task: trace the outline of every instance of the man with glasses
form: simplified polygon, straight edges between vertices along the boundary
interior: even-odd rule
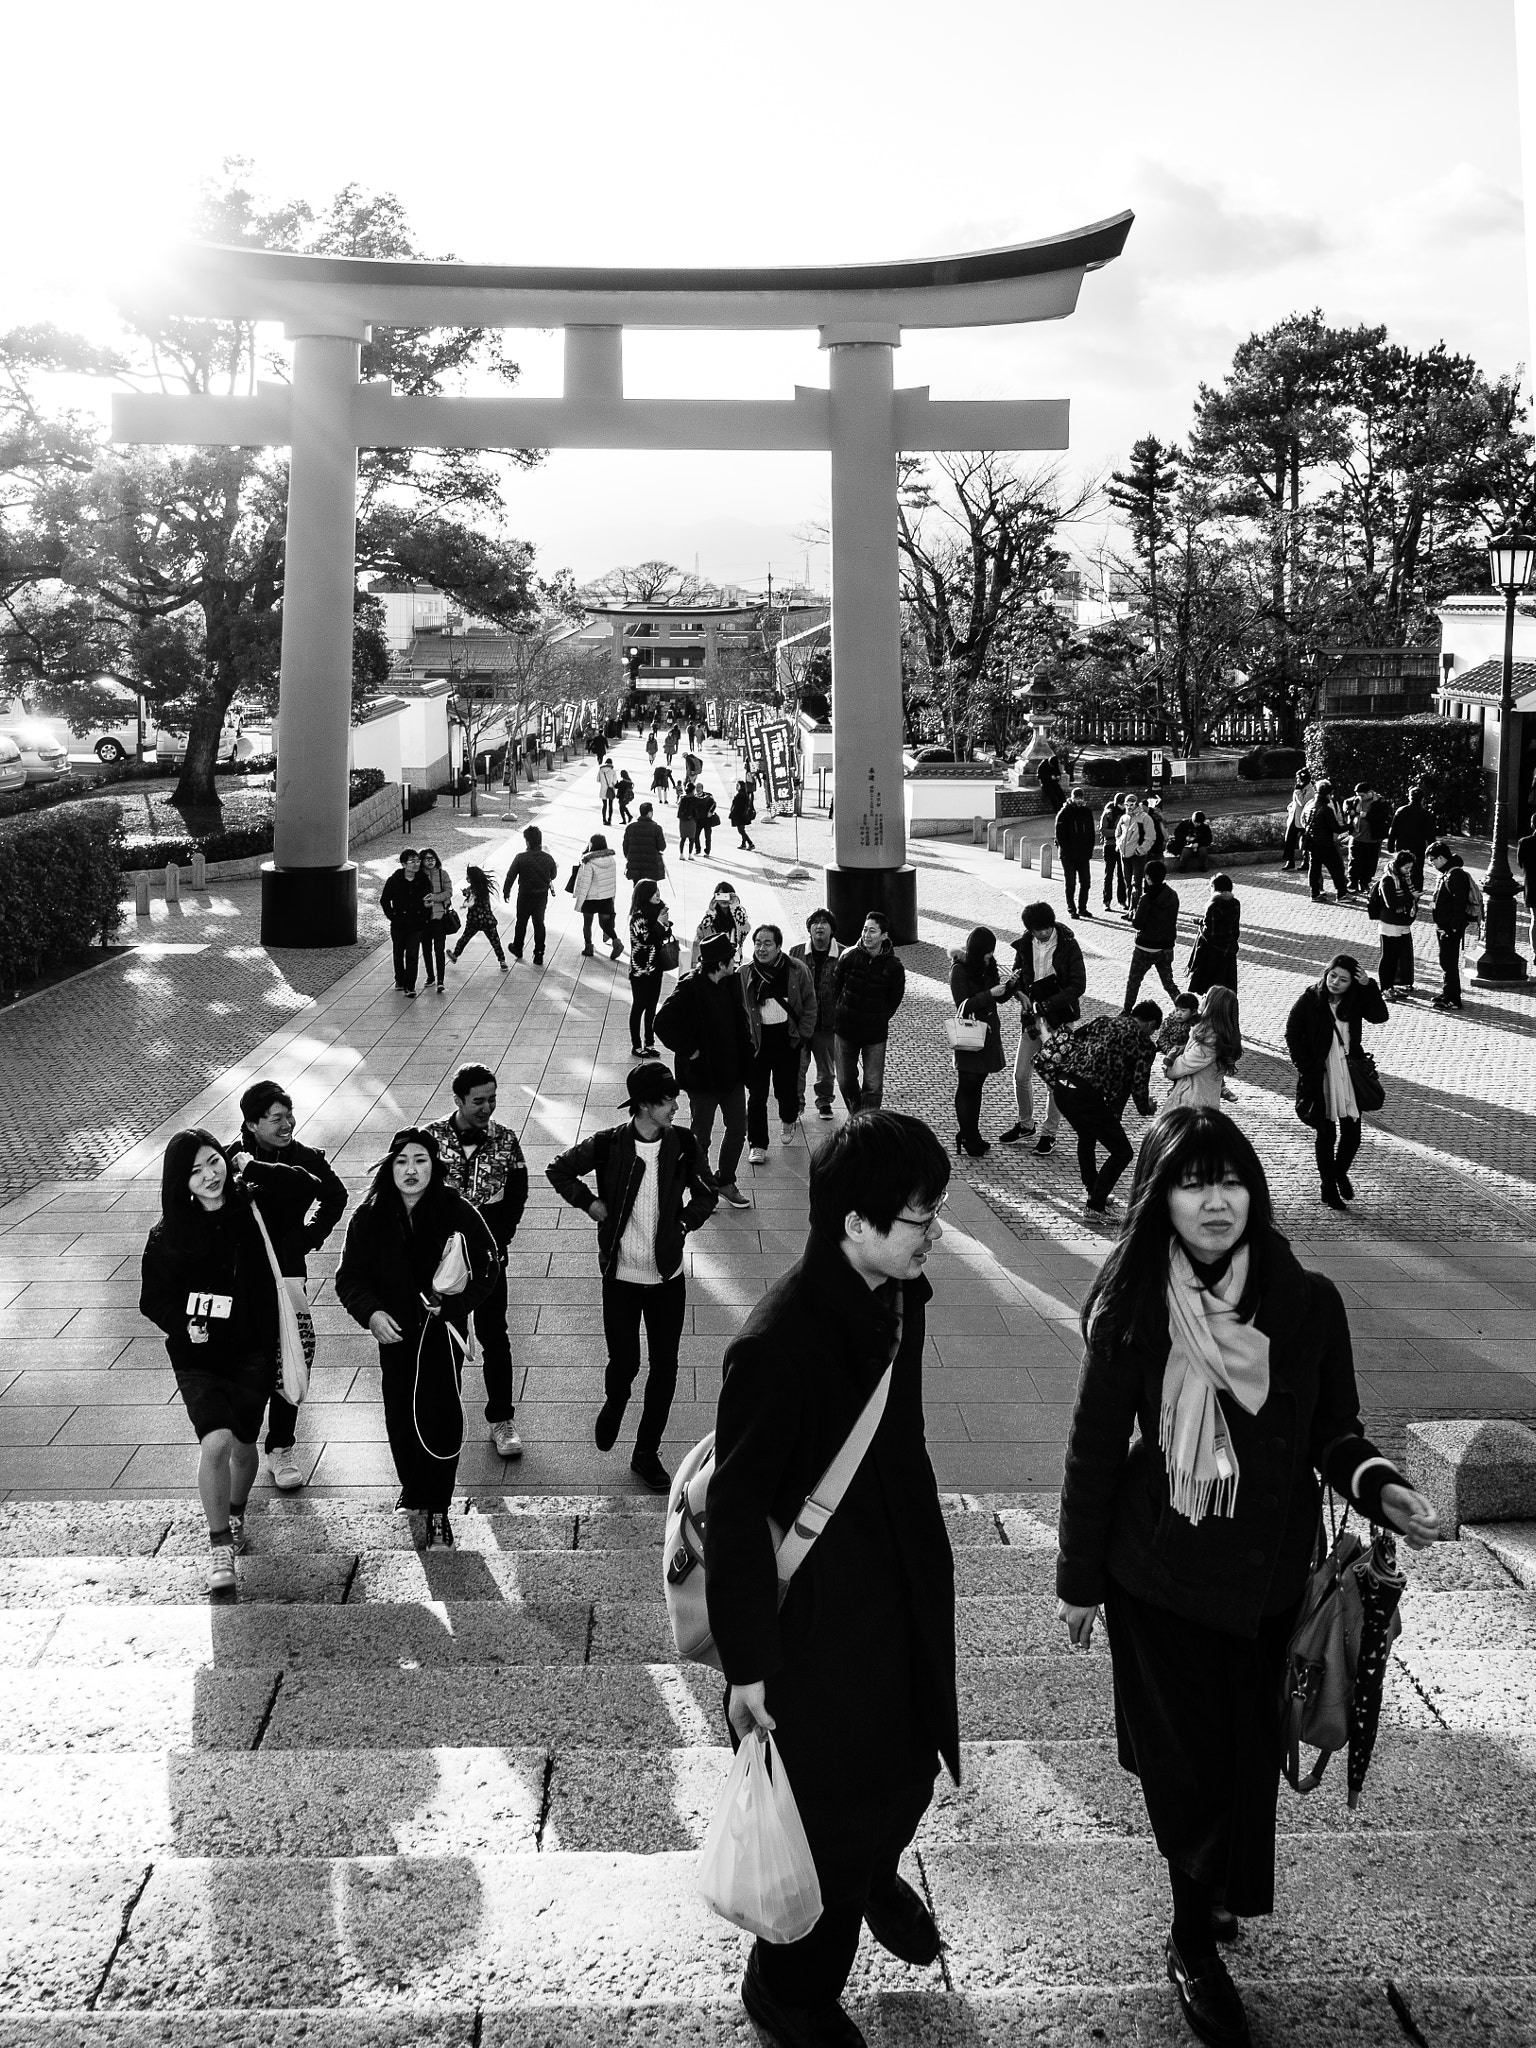
[[[741,1991],[758,2033],[790,2048],[861,2039],[839,2002],[865,1924],[887,1950],[917,1969],[933,1963],[940,1939],[929,1910],[897,1870],[931,1800],[940,1757],[959,1782],[953,1561],[923,1431],[922,1373],[928,1257],[939,1240],[950,1165],[939,1139],[918,1119],[874,1109],[839,1128],[810,1164],[810,1232],[802,1259],[763,1297],[726,1353],[704,1539],[709,1618],[728,1684],[726,1707],[735,1741],[771,1729],[811,1845],[823,1899],[823,1916],[800,1942],[754,1945]],[[781,1604],[769,1518],[788,1528],[884,1381],[886,1393],[869,1449]]]

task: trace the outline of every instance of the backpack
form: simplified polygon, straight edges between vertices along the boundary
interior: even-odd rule
[[[1482,888],[1477,879],[1467,872],[1468,884],[1467,911],[1469,925],[1480,930],[1484,920],[1484,900]]]
[[[1367,898],[1366,913],[1369,920],[1376,921],[1394,916],[1393,908],[1386,901],[1384,891],[1384,877],[1374,883]]]

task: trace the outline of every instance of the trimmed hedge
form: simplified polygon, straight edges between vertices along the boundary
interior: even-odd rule
[[[1409,782],[1422,779],[1427,807],[1441,831],[1481,831],[1487,824],[1487,788],[1481,763],[1482,729],[1472,721],[1420,714],[1400,719],[1332,719],[1306,727],[1306,764],[1315,779],[1329,778],[1340,797],[1351,794],[1357,781],[1365,783],[1396,803],[1406,800]]]
[[[1241,756],[1238,763],[1239,776],[1251,780],[1271,780],[1292,776],[1307,762],[1304,750],[1297,748],[1255,748]]]
[[[383,770],[376,768],[352,769],[349,773],[349,806],[354,807],[377,793],[384,787],[386,778]]]
[[[203,836],[183,835],[131,840],[126,850],[130,870],[157,870],[172,862],[182,866],[189,865],[195,852],[200,852],[209,863],[267,856],[273,852],[274,828],[270,813],[257,822],[222,829]],[[355,807],[386,786],[383,771],[371,769],[352,772],[349,805]],[[407,814],[413,819],[435,805],[436,792],[413,788]]]
[[[0,864],[5,880],[0,892],[0,989],[10,992],[96,946],[109,944],[122,924],[123,846],[117,806],[100,805],[62,817],[12,824],[0,829]]]

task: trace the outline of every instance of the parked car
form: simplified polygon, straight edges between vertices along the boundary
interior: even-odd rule
[[[11,740],[0,733],[0,795],[11,795],[23,789],[28,781],[21,749]]]
[[[27,782],[52,782],[68,774],[70,765],[68,750],[45,724],[29,720],[0,727],[0,735],[17,747]]]

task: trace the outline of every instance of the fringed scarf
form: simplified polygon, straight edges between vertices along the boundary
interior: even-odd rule
[[[1258,1414],[1269,1393],[1269,1338],[1252,1324],[1240,1321],[1237,1308],[1247,1276],[1249,1248],[1239,1247],[1226,1274],[1211,1288],[1202,1287],[1181,1244],[1170,1247],[1167,1292],[1171,1343],[1162,1388],[1159,1435],[1169,1477],[1171,1502],[1175,1510],[1196,1524],[1209,1512],[1230,1516],[1234,1511],[1240,1473],[1217,1395],[1224,1390],[1249,1414]]]

